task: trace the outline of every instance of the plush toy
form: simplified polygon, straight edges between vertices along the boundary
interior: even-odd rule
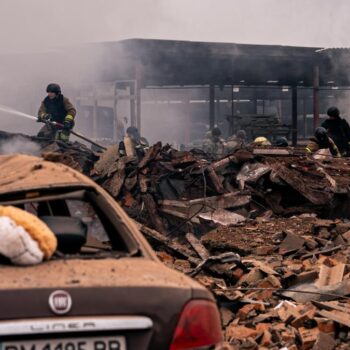
[[[57,240],[53,232],[49,229],[47,225],[34,215],[16,207],[8,206],[0,206],[0,254],[9,259],[13,264],[20,265],[32,265],[40,263],[45,259],[49,259],[55,251],[57,247]]]

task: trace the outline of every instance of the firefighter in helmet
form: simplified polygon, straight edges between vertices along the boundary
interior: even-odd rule
[[[41,129],[38,134],[38,136],[68,142],[69,140],[70,133],[74,126],[74,121],[76,114],[76,109],[67,97],[62,94],[60,86],[54,83],[48,85],[46,90],[47,96],[42,102],[38,112],[38,122],[42,122],[46,123]]]

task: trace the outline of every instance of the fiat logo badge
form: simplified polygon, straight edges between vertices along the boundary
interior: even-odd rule
[[[70,295],[70,294],[65,291],[61,290],[57,290],[57,291],[52,292],[49,298],[49,305],[52,311],[56,314],[60,315],[68,313],[71,309],[72,305],[72,299]]]

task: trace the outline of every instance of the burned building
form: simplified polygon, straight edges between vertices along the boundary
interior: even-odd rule
[[[251,137],[262,135],[272,138],[279,135],[286,136],[296,143],[297,137],[304,138],[310,135],[325,115],[326,108],[334,104],[340,105],[342,112],[346,114],[349,110],[346,104],[349,82],[347,69],[350,56],[348,50],[262,45],[252,45],[217,43],[132,39],[118,42],[102,43],[84,47],[84,57],[98,53],[101,59],[98,73],[101,83],[81,92],[79,99],[81,108],[86,110],[87,125],[92,125],[92,137],[103,137],[105,132],[114,140],[118,135],[118,128],[133,125],[141,128],[143,133],[153,141],[160,140],[176,143],[187,143],[202,139],[207,131],[215,125],[222,128],[228,136],[241,128],[246,129]],[[106,118],[106,123],[96,122],[101,118]]]

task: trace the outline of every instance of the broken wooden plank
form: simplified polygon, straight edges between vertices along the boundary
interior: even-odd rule
[[[255,155],[265,155],[272,156],[270,155],[283,156],[288,156],[292,154],[292,151],[288,149],[284,148],[275,148],[271,149],[267,148],[254,148],[252,152]]]
[[[330,261],[330,259],[326,259],[323,263],[320,268],[319,277],[315,284],[318,288],[336,284],[342,282],[345,270],[345,264],[340,262]],[[336,265],[330,266],[330,265],[334,263]]]
[[[225,190],[223,186],[222,182],[216,172],[212,166],[208,166],[210,167],[207,167],[206,171],[215,189],[218,194],[222,194],[225,193]]]
[[[250,203],[251,199],[251,195],[244,195],[239,192],[233,192],[217,196],[213,196],[197,199],[186,201],[167,200],[163,200],[158,202],[162,210],[172,210],[180,212],[184,214],[189,217],[200,211],[204,212],[210,210],[220,209],[237,208],[242,207]]]
[[[117,197],[119,194],[124,184],[125,178],[125,168],[127,160],[128,160],[127,157],[123,157],[118,160],[116,167],[116,171],[112,177],[112,178],[106,181],[103,186],[105,190],[107,190],[113,197]]]
[[[144,203],[150,219],[152,223],[157,231],[163,234],[166,234],[166,230],[165,228],[162,220],[158,213],[157,207],[152,195],[147,193],[142,195],[142,199]]]
[[[191,245],[201,259],[205,260],[205,259],[209,258],[210,254],[200,241],[194,234],[189,232],[189,233],[186,234],[186,238]]]

